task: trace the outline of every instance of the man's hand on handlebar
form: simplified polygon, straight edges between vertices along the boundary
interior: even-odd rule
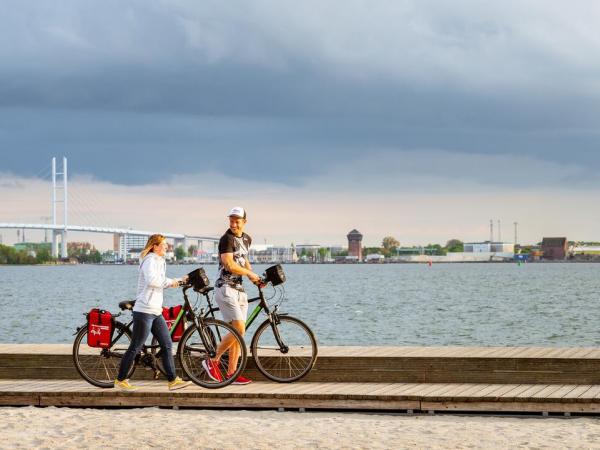
[[[262,278],[253,272],[247,275],[250,281],[257,286],[262,288],[262,287],[266,286],[266,283],[261,279]]]

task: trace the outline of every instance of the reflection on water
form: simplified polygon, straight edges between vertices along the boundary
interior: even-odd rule
[[[594,264],[435,264],[431,267],[424,265],[284,265],[288,280],[285,285],[287,299],[280,309],[300,317],[313,328],[321,345],[566,345],[588,346],[600,344],[600,333],[597,326],[600,310],[598,299],[600,265]],[[134,296],[137,282],[137,267],[133,266],[0,266],[0,310],[4,319],[0,331],[0,343],[70,343],[76,327],[84,323],[83,313],[96,306],[118,312],[117,302]],[[177,304],[181,297],[180,290],[169,289],[165,296],[167,306]],[[192,270],[194,266],[168,266],[168,275],[179,276]],[[216,266],[205,266],[212,281],[216,276]],[[250,297],[256,292],[254,286],[247,286]],[[264,270],[264,266],[256,268],[257,272]],[[250,334],[261,320],[257,320]]]

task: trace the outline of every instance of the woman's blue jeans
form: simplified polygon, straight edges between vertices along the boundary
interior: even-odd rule
[[[168,381],[173,381],[176,377],[174,359],[172,353],[172,342],[168,327],[162,315],[156,315],[134,311],[133,314],[133,336],[129,347],[122,358],[117,379],[122,382],[126,377],[134,361],[135,357],[141,350],[151,332],[155,336],[159,343],[161,350],[163,366],[167,375]]]

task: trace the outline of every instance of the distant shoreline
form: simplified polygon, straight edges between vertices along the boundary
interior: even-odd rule
[[[586,260],[572,259],[574,260],[556,260],[522,261],[513,260],[503,261],[433,261],[430,265],[484,264],[515,264],[519,265],[536,264],[562,264],[567,263],[571,264],[592,263],[600,263],[600,259]],[[391,261],[374,263],[362,262],[343,263],[329,262],[299,262],[295,263],[289,262],[253,262],[254,265],[273,265],[277,264],[286,265],[312,265],[367,266],[390,265],[429,265],[429,261]],[[52,263],[29,264],[0,264],[0,267],[27,266],[127,266],[137,266],[137,263],[83,263],[61,262],[50,262]],[[168,265],[196,266],[213,265],[217,265],[217,262],[202,262],[200,263],[167,262]]]

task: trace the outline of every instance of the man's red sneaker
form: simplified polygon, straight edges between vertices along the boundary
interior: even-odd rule
[[[242,376],[238,376],[236,380],[232,382],[232,384],[237,385],[244,385],[249,384],[253,381]]]
[[[217,382],[222,382],[223,380],[220,372],[218,367],[218,363],[216,363],[209,359],[205,359],[207,360],[202,361],[202,365],[211,379]]]

